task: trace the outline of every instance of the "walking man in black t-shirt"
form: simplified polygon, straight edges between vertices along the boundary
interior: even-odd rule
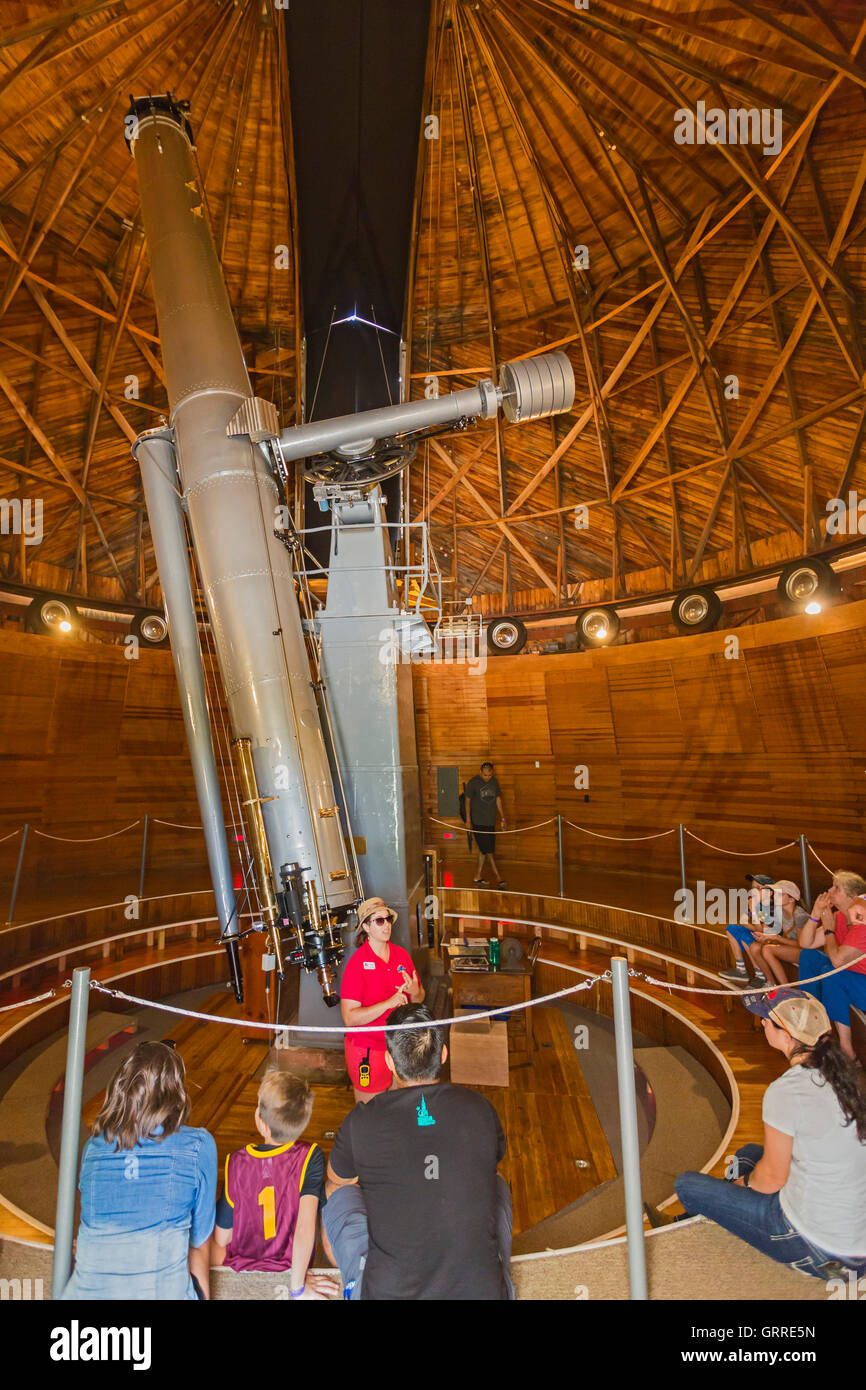
[[[486,1099],[468,1088],[439,1081],[447,1054],[442,1031],[422,1004],[397,1007],[389,1016],[388,1024],[423,1022],[430,1026],[386,1033],[386,1063],[395,1075],[392,1088],[355,1107],[341,1125],[328,1163],[323,1228],[326,1250],[338,1267],[351,1298],[386,1300],[503,1300],[514,1296],[510,1276],[512,1217],[509,1187],[496,1171],[507,1147],[496,1111]]]
[[[478,852],[478,858],[474,882],[477,886],[487,883],[483,876],[485,860],[489,859],[493,875],[493,880],[499,888],[507,887],[506,881],[501,879],[494,858],[496,813],[500,815],[502,828],[507,827],[502,805],[500,785],[495,777],[493,764],[488,761],[481,764],[480,775],[475,776],[465,785],[464,792],[467,804],[469,825],[472,829]]]

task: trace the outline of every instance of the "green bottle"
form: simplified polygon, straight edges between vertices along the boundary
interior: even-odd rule
[[[498,971],[500,963],[500,943],[498,937],[494,936],[489,939],[489,948],[488,952],[490,969],[494,971]]]

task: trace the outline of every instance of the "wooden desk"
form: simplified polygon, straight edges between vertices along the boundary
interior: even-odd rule
[[[478,972],[462,971],[450,971],[454,1018],[469,1009],[488,1010],[529,1000],[532,993],[532,971],[530,966],[519,970]],[[509,1049],[531,1054],[533,1044],[532,1009],[523,1009],[507,1015]]]

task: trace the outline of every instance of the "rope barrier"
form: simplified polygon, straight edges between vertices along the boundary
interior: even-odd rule
[[[744,859],[752,858],[756,859],[777,853],[797,845],[797,841],[795,840],[766,851],[743,853],[728,850],[708,842],[684,827],[684,833],[693,839],[717,852]]]
[[[807,846],[810,851],[818,862],[832,877],[834,873],[818,854],[810,842],[807,840]]]
[[[224,1017],[185,1009],[130,995],[120,990],[110,989],[91,979],[90,986],[91,990],[141,1006],[203,1021],[274,1032],[288,1032],[339,1034],[404,1031],[431,1027],[430,1023],[424,1020],[396,1025],[385,1024],[358,1026],[303,1025],[292,1023],[274,1023]],[[612,980],[609,970],[578,985],[525,1001],[459,1017],[433,1020],[436,1026],[447,1027],[457,1023],[500,1018],[502,1015],[545,1004],[566,996],[589,989],[600,980]]]
[[[151,818],[151,824],[159,824],[173,828],[177,828],[187,830],[202,830],[202,825],[188,825],[180,823],[176,823],[154,817]]]
[[[4,1012],[12,1010],[25,1008],[32,1004],[51,998],[55,997],[57,993],[56,988],[26,1000],[11,1004],[0,1006],[0,1012]],[[66,982],[67,985],[71,982]]]
[[[630,966],[628,972],[629,976],[661,988],[705,995],[736,997],[746,995],[770,994],[782,988],[799,989],[804,985],[827,979],[832,975],[850,969],[853,964],[866,959],[866,951],[848,965],[836,967],[828,972],[783,986],[775,982],[759,988],[740,989],[736,986],[714,989],[657,979]],[[582,974],[586,972],[562,962],[543,959],[542,963],[561,969]],[[610,971],[604,975],[595,977],[593,984],[599,979],[606,980],[610,975]],[[683,962],[679,968],[688,969],[688,964]]]
[[[141,824],[140,819],[121,829],[101,836],[87,837],[64,837],[53,835],[34,828],[34,834],[50,840],[77,843],[96,842],[119,836]]]
[[[555,823],[556,816],[532,825],[503,830],[495,831],[495,827],[476,827],[480,833],[489,833],[494,831],[498,834],[509,834],[522,833],[533,830]],[[461,822],[456,825],[451,821],[445,821],[428,814],[428,820],[454,830],[466,829],[467,833],[473,833],[475,828],[467,823]]]
[[[629,968],[629,974],[657,986],[694,993],[737,996],[743,993],[769,993],[780,988],[799,988],[804,984],[810,984],[846,970],[866,959],[866,951],[845,965],[836,967],[822,974],[784,986],[775,983],[762,987],[743,991],[734,984],[720,989],[678,984],[660,980]],[[594,936],[593,930],[570,927],[564,924],[535,922],[527,919],[508,919],[509,923],[539,927],[543,930],[579,935]],[[504,921],[500,917],[484,914],[464,913],[444,913],[443,918],[496,922]],[[679,968],[711,973],[705,966],[678,960],[674,962]],[[639,943],[624,942],[621,949],[644,950]],[[568,970],[577,969],[560,962],[544,960],[544,963]],[[595,977],[603,979],[610,976],[609,970],[605,976]],[[588,972],[577,970],[583,974]]]
[[[19,828],[0,838],[0,843],[4,842],[22,833],[22,827]]]
[[[675,828],[643,836],[633,836],[627,837],[606,835],[575,824],[564,818],[564,823],[574,829],[590,835],[596,838],[620,842],[627,842],[644,841],[663,837],[667,835],[676,833]]]

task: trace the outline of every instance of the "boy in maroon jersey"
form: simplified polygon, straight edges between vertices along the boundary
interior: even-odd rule
[[[210,1263],[223,1264],[235,1270],[291,1271],[290,1294],[292,1299],[339,1295],[339,1287],[325,1276],[309,1275],[307,1271],[316,1243],[316,1229],[319,1207],[324,1200],[324,1161],[319,1145],[299,1140],[309,1122],[313,1105],[312,1091],[305,1081],[287,1072],[273,1071],[266,1074],[259,1088],[255,1123],[262,1140],[230,1154],[226,1160],[224,1191],[218,1202]]]

